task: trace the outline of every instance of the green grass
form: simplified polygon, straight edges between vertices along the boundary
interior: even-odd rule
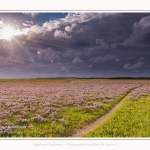
[[[115,113],[110,116],[106,121],[91,131],[83,135],[82,137],[150,137],[150,94],[149,96],[145,96],[135,100],[132,100],[129,98],[126,99]]]
[[[57,119],[55,123],[52,123],[51,119],[47,117],[45,118],[49,119],[45,122],[43,122],[31,121],[25,124],[18,124],[16,125],[22,126],[26,126],[26,128],[22,129],[23,128],[18,128],[13,130],[12,133],[6,134],[0,134],[0,137],[67,137],[72,135],[75,131],[75,129],[79,129],[92,122],[109,111],[112,107],[125,97],[125,95],[120,95],[118,98],[108,103],[102,103],[100,99],[94,100],[89,100],[89,99],[84,103],[82,105],[82,110],[79,110],[78,107],[72,105],[64,106],[63,108],[56,116]],[[94,110],[86,109],[84,107],[85,104],[90,102],[99,102],[103,104],[103,107],[98,107],[98,108]],[[13,114],[9,120],[11,120],[13,123],[14,121]],[[59,121],[65,116],[66,118],[64,122]],[[28,128],[31,123],[33,127],[32,129]]]
[[[10,79],[12,78],[8,79],[7,78],[5,79],[0,79],[0,84],[3,83],[8,83],[12,82],[13,83],[20,83],[24,82],[29,83],[37,83],[41,82],[39,83],[54,82],[74,82],[72,83],[79,82],[84,82],[88,81],[86,82],[90,81],[94,82],[107,83],[119,83],[117,82],[122,83],[135,83],[146,84],[150,84],[150,80],[148,79],[95,79],[97,78],[93,79],[95,78],[91,79],[93,78],[89,79],[83,78],[84,79],[72,78],[18,78]]]

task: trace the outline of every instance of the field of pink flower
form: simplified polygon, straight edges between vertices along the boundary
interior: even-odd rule
[[[66,81],[51,81],[47,80],[41,81],[35,80],[34,82],[26,81],[13,82],[11,81],[4,82],[0,82],[0,137],[64,137],[71,136],[75,131],[75,129],[83,128],[87,124],[95,120],[107,112],[125,96],[133,89],[142,85],[139,83],[123,83],[95,81],[90,80],[82,81],[82,80],[77,82],[73,80],[68,82]]]

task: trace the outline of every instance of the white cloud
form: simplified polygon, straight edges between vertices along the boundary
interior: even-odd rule
[[[24,32],[24,34],[33,33],[37,34],[44,33],[47,31],[42,28],[40,27],[42,26],[34,25],[32,26],[31,27],[22,29],[22,32]]]
[[[21,24],[24,25],[22,26],[29,27],[33,25],[33,21],[25,21],[26,22]]]
[[[55,38],[64,38],[68,39],[72,37],[70,36],[68,36],[67,33],[60,30],[55,30],[54,35]]]
[[[50,20],[49,22],[45,22],[43,25],[43,27],[51,31],[51,30],[56,29],[63,25],[66,26],[65,29],[68,32],[72,32],[72,29],[78,26],[76,25],[79,23],[81,23],[86,22],[92,20],[92,19],[101,18],[105,16],[112,15],[115,13],[68,13],[68,14],[65,18],[61,18],[56,20]],[[79,32],[83,31],[83,29],[81,28],[79,28],[78,31]]]
[[[3,25],[3,21],[0,20],[0,26]]]
[[[26,21],[26,23],[31,24],[33,24],[33,21]]]
[[[43,25],[43,27],[49,30],[50,31],[54,29],[56,29],[60,27],[63,23],[63,21],[59,20],[50,20],[49,22],[45,22]]]
[[[23,14],[29,15],[33,17],[34,17],[40,14],[41,13],[33,12],[23,12]]]
[[[81,59],[77,57],[73,59],[75,60],[72,61],[72,64],[82,64],[84,61]]]
[[[30,27],[31,25],[30,24],[22,23],[22,25],[26,27]]]
[[[78,25],[74,24],[70,25],[72,26],[67,26],[65,27],[65,31],[70,32],[74,31],[72,30]]]
[[[113,15],[113,13],[68,13],[68,14],[63,20],[63,21],[71,23],[81,23],[89,21],[93,19],[100,18],[102,18],[104,16]]]
[[[137,69],[142,67],[145,63],[141,62],[138,62],[133,65],[129,64],[126,64],[122,67],[125,69]]]

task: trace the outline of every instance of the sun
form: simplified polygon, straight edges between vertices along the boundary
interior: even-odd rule
[[[6,25],[2,27],[0,31],[0,39],[4,39],[9,41],[13,39],[13,37],[19,35],[23,33],[19,30],[17,30],[12,27],[8,25]]]
[[[10,40],[15,36],[15,30],[11,27],[9,26],[5,26],[1,31],[1,36],[3,39]]]

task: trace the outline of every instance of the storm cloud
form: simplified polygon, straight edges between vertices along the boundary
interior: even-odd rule
[[[25,77],[44,77],[70,76],[81,77],[100,77],[123,76],[149,76],[150,74],[149,68],[150,62],[150,19],[150,13],[72,13],[42,13],[17,13],[13,14],[1,13],[0,16],[1,20],[0,21],[0,63],[1,69],[4,69],[3,74],[13,73],[14,74]],[[15,33],[11,40],[5,40],[3,33],[3,28],[8,25],[13,28]],[[55,18],[51,16],[57,16]]]

